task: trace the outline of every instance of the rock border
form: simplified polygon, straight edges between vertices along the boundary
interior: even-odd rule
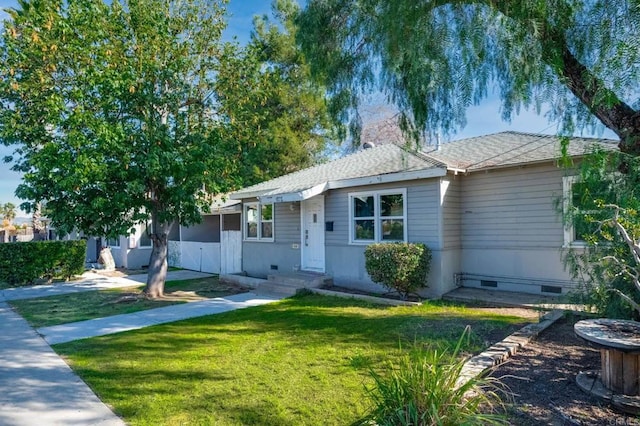
[[[497,343],[478,355],[472,357],[467,361],[463,367],[459,378],[457,382],[458,387],[472,379],[485,373],[490,369],[503,363],[520,349],[524,347],[546,329],[558,320],[563,317],[565,311],[561,310],[554,310],[542,316],[540,322],[528,325],[519,330]]]

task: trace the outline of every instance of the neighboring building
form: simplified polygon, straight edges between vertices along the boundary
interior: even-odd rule
[[[572,180],[569,171],[558,166],[561,144],[555,136],[507,132],[447,143],[430,152],[411,152],[393,144],[364,149],[351,155],[249,187],[231,194],[230,198],[242,201],[242,270],[251,276],[263,278],[274,272],[309,271],[329,274],[337,285],[370,290],[382,290],[368,278],[364,265],[364,248],[372,242],[401,241],[426,243],[432,250],[432,264],[426,296],[438,297],[460,285],[547,294],[563,293],[572,287],[569,274],[562,265],[561,254],[570,245],[577,244],[573,230],[564,227],[557,207],[570,190]],[[617,150],[617,141],[597,139],[572,138],[568,155],[577,159],[593,144]]]
[[[211,273],[236,273],[241,271],[241,258],[242,242],[240,206],[239,201],[224,201],[218,198],[212,204],[210,213],[203,214],[201,223],[187,227],[175,224],[169,233],[168,254],[168,261],[170,266]],[[110,247],[116,266],[131,269],[139,269],[148,267],[151,253],[152,244],[145,225],[136,225],[134,232],[128,236],[123,236],[113,239],[99,239],[97,244]]]

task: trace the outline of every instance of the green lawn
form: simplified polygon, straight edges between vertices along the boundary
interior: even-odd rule
[[[11,301],[10,305],[35,328],[43,327],[121,314],[129,313],[207,298],[221,297],[246,291],[240,287],[220,284],[217,277],[204,278],[166,282],[165,287],[165,299],[151,300],[141,297],[143,286],[77,293],[57,296]]]
[[[97,394],[131,425],[230,425],[251,424],[274,425],[347,425],[360,417],[365,409],[364,384],[369,383],[369,368],[375,368],[384,360],[398,355],[400,346],[406,350],[415,341],[437,345],[455,342],[467,324],[472,326],[472,336],[465,349],[476,353],[492,341],[500,340],[525,322],[522,318],[495,315],[482,310],[435,304],[410,307],[382,307],[350,300],[311,295],[305,295],[272,304],[124,333],[58,345],[54,347]]]

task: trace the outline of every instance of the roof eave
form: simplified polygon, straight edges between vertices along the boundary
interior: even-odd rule
[[[257,197],[261,203],[274,203],[293,202],[307,200],[326,191],[328,187],[327,181],[309,188],[301,191],[277,194],[263,195]]]
[[[446,175],[447,169],[443,167],[433,167],[431,168],[405,172],[400,172],[364,177],[339,180],[329,182],[328,189],[336,189],[370,185],[375,184],[389,183],[428,178],[441,177]]]
[[[558,163],[560,160],[560,158],[552,158],[548,159],[540,160],[526,162],[514,163],[498,165],[483,167],[466,169],[465,173],[470,173],[484,171],[489,171],[499,169],[511,168],[515,168],[533,165],[538,165],[552,163]],[[583,155],[577,156],[572,156],[569,158],[574,159],[581,158]]]
[[[241,200],[249,198],[255,198],[272,191],[276,188],[272,188],[270,189],[259,190],[251,191],[239,191],[230,193],[228,198],[232,200]]]

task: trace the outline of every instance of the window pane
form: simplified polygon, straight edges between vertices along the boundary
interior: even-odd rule
[[[117,238],[111,238],[107,240],[107,242],[108,246],[113,247],[119,247],[120,245],[119,240],[121,239]]]
[[[615,191],[612,191],[612,183],[607,181],[603,181],[599,182],[593,182],[588,184],[583,182],[573,182],[571,190],[572,194],[572,198],[571,200],[572,206],[580,209],[591,210],[597,207],[596,204],[596,200],[599,200],[605,203],[615,203]]]
[[[272,222],[262,222],[261,225],[261,238],[273,238]]]
[[[374,196],[365,196],[363,197],[354,197],[354,217],[372,217],[375,215],[374,202]]]
[[[571,192],[572,198],[571,202],[573,207],[580,208],[587,207],[589,196],[587,189],[585,184],[581,182],[576,182],[572,184]]]
[[[258,234],[257,223],[257,206],[246,206],[246,238],[257,238]]]
[[[404,216],[403,199],[403,194],[391,194],[389,195],[383,195],[380,197],[381,203],[381,216]]]
[[[574,218],[573,226],[574,228],[574,240],[579,241],[585,241],[586,237],[594,233],[597,228],[597,224],[587,219],[586,215],[582,214],[577,214]]]
[[[143,227],[139,241],[139,246],[142,247],[148,247],[152,245],[151,242],[148,232],[150,232],[150,228],[149,230],[148,225],[147,226],[143,226]]]
[[[374,240],[375,232],[374,220],[355,220],[355,231],[354,240]]]
[[[262,214],[261,218],[265,221],[269,221],[273,219],[273,207],[272,203],[267,205],[263,205],[262,208]]]
[[[404,241],[404,221],[400,219],[395,220],[382,220],[382,240],[391,240]]]

